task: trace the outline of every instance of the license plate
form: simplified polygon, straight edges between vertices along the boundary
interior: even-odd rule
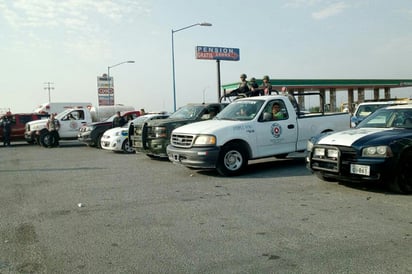
[[[369,176],[370,174],[370,167],[366,165],[351,164],[350,167],[350,172],[353,174],[364,175]]]
[[[173,161],[175,161],[179,162],[180,161],[180,157],[179,154],[172,154]]]

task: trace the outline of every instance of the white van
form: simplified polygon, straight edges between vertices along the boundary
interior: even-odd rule
[[[45,103],[37,107],[33,112],[38,113],[44,114],[59,113],[67,109],[80,108],[89,108],[89,110],[92,106],[92,103],[88,102],[48,102],[50,103]]]

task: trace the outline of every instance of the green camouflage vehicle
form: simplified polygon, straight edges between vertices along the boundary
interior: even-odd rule
[[[134,125],[134,134],[130,136],[133,148],[138,152],[144,153],[150,157],[155,158],[167,158],[166,148],[169,144],[172,131],[176,128],[187,124],[211,119],[227,105],[226,103],[203,103],[201,104],[189,104],[180,108],[169,117],[170,118],[148,121]]]

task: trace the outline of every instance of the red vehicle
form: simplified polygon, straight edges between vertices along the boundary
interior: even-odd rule
[[[48,114],[30,113],[19,113],[15,114],[9,114],[10,117],[12,122],[11,127],[11,135],[10,137],[11,141],[24,141],[25,139],[25,124],[28,122],[35,120],[43,119],[47,119],[49,115]],[[3,130],[0,126],[0,139],[3,140]],[[8,114],[6,114],[0,116],[0,121],[3,117],[4,116]]]

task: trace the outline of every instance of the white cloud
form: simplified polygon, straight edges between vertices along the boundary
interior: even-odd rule
[[[312,17],[317,20],[321,20],[329,17],[334,16],[340,13],[345,9],[347,8],[347,5],[343,2],[339,2],[337,3],[331,4],[328,6],[319,11],[312,13]]]
[[[69,0],[65,1],[47,0],[15,0],[0,3],[0,19],[3,18],[5,23],[1,28],[9,28],[13,34],[8,40],[10,44],[22,43],[22,39],[27,39],[26,44],[35,47],[39,46],[38,41],[43,41],[44,44],[57,43],[61,43],[63,47],[81,50],[83,43],[83,49],[90,46],[90,41],[100,40],[103,45],[105,42],[103,38],[109,36],[104,34],[105,30],[102,23],[108,26],[113,25],[120,24],[122,20],[126,18],[129,22],[134,20],[140,16],[145,16],[150,15],[150,10],[147,6],[146,0],[103,0],[99,1],[95,0]],[[75,41],[75,44],[69,45]]]

